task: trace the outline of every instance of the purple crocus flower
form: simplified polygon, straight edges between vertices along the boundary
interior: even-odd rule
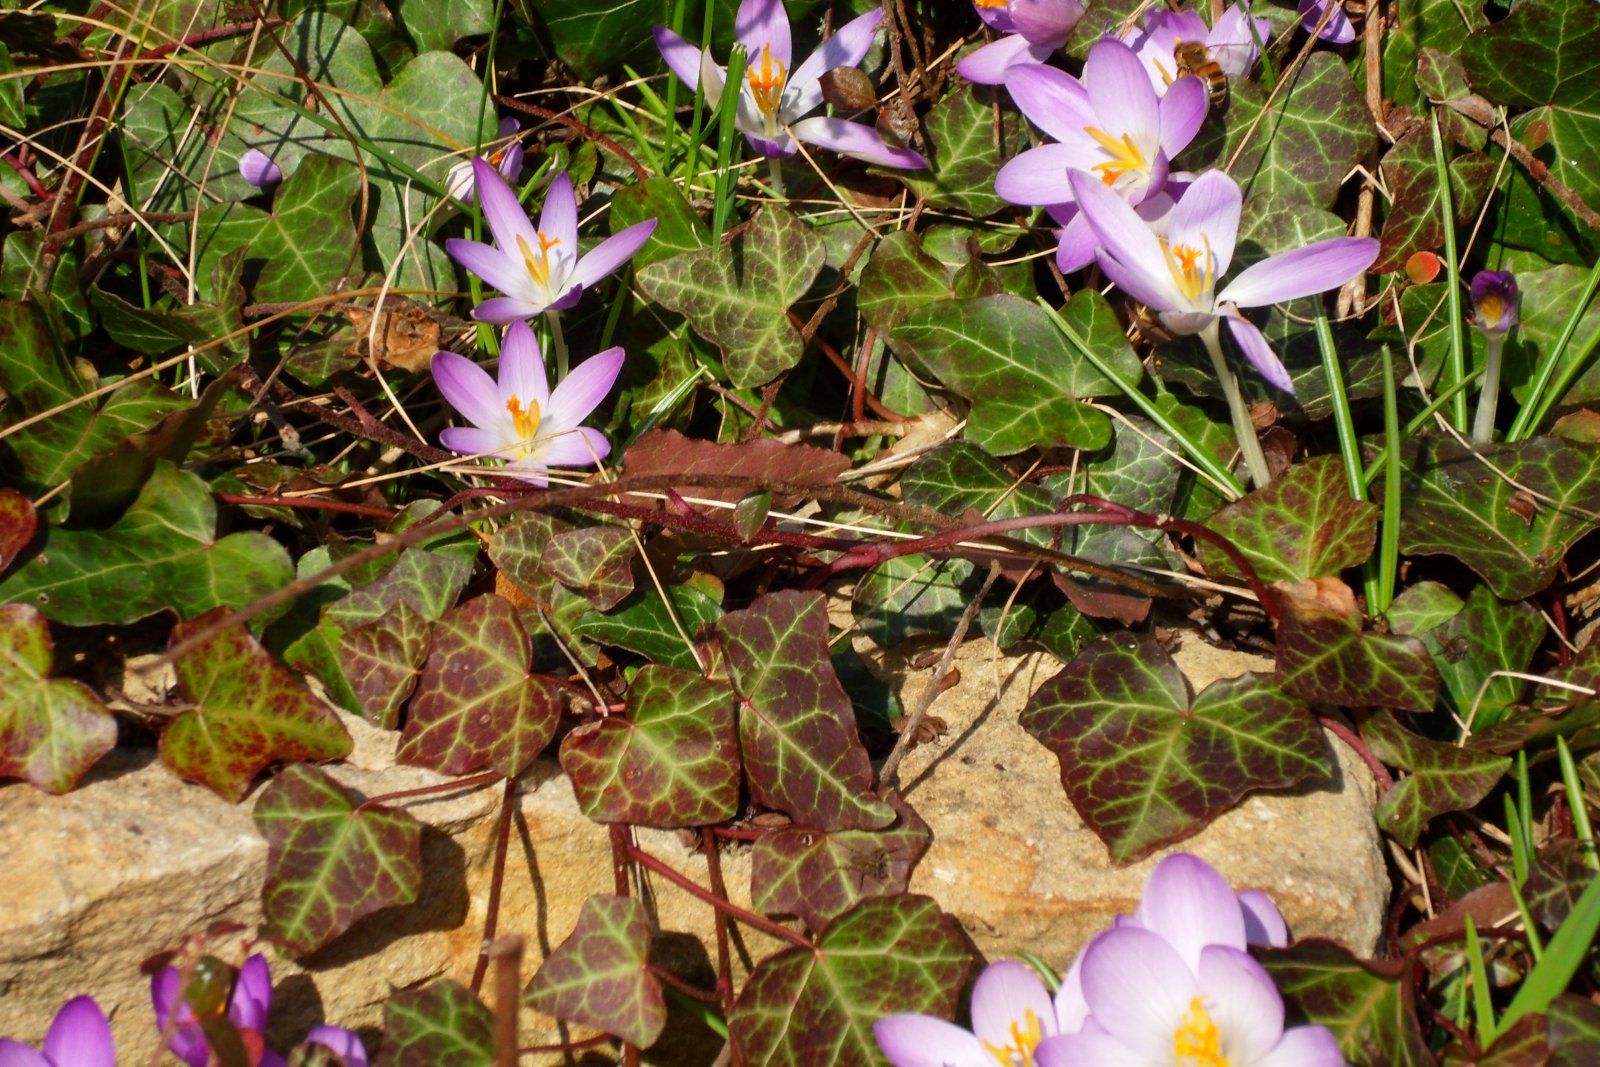
[[[656,227],[656,219],[641,221],[607,238],[585,255],[578,255],[576,199],[570,179],[565,173],[557,175],[547,190],[537,230],[533,226],[506,179],[485,160],[475,157],[471,163],[483,215],[494,239],[494,245],[466,239],[448,239],[446,249],[455,260],[505,295],[483,301],[470,314],[480,321],[501,325],[574,306],[583,290],[613,272],[638,251]]]
[[[1006,69],[1014,65],[1043,63],[1064,44],[1085,11],[1079,0],[973,0],[979,16],[992,31],[1003,36],[966,55],[956,65],[958,73],[974,83],[992,85],[1003,84]]]
[[[1471,283],[1470,292],[1473,309],[1473,325],[1487,334],[1505,334],[1519,323],[1519,290],[1513,274],[1508,271],[1481,270],[1475,275]]]
[[[1070,178],[1078,203],[1102,245],[1096,254],[1101,268],[1124,291],[1157,312],[1161,323],[1176,334],[1199,334],[1219,320],[1226,323],[1244,355],[1269,383],[1292,395],[1294,386],[1281,362],[1256,327],[1236,312],[1239,307],[1263,306],[1319,293],[1339,286],[1370,266],[1378,254],[1379,242],[1373,238],[1335,237],[1270,257],[1242,271],[1218,292],[1215,286],[1231,264],[1243,198],[1237,182],[1221,171],[1208,171],[1191,184],[1170,215],[1166,238],[1159,238],[1122,198],[1085,171],[1075,171]]]
[[[282,181],[284,176],[282,170],[269,155],[257,148],[250,148],[239,159],[238,167],[241,177],[251,185],[264,189],[269,188]]]
[[[1214,26],[1208,27],[1199,15],[1191,11],[1174,12],[1161,7],[1146,12],[1142,32],[1132,35],[1130,42],[1156,91],[1164,94],[1180,77],[1174,52],[1180,42],[1203,43],[1211,57],[1228,77],[1243,77],[1249,74],[1259,56],[1257,37],[1264,42],[1271,38],[1271,23],[1265,18],[1254,19],[1256,33],[1252,35],[1248,4],[1236,3],[1219,17]]]
[[[1302,17],[1301,24],[1308,34],[1314,31],[1322,20],[1328,3],[1333,3],[1333,12],[1318,37],[1333,44],[1344,44],[1354,40],[1357,31],[1344,12],[1341,0],[1299,0],[1298,10]]]
[[[256,954],[249,957],[241,968],[234,984],[227,1015],[239,1032],[241,1038],[261,1067],[282,1067],[283,1059],[262,1044],[261,1037],[267,1023],[272,993],[270,972],[264,955]],[[151,995],[158,1028],[165,1031],[174,1010],[178,1021],[169,1043],[171,1053],[190,1067],[207,1067],[212,1055],[203,1030],[188,1004],[182,1000],[183,973],[176,967],[168,966],[152,977]]]
[[[496,146],[487,156],[486,161],[500,173],[510,185],[516,185],[521,179],[525,151],[521,141],[515,137],[521,127],[520,121],[511,117],[500,119]],[[469,206],[476,201],[475,179],[471,159],[460,161],[451,167],[446,179],[447,190],[451,196]]]
[[[436,384],[446,399],[472,426],[446,428],[439,437],[444,447],[463,455],[493,455],[506,461],[503,473],[541,487],[548,484],[548,467],[591,467],[609,454],[610,445],[599,431],[579,425],[607,395],[619,374],[625,356],[621,347],[610,348],[579,365],[551,392],[537,338],[526,322],[517,321],[507,328],[502,347],[498,382],[470,359],[444,351],[435,354],[431,368]]]
[[[986,967],[975,984],[971,1000],[972,1031],[929,1015],[901,1014],[887,1016],[874,1023],[874,1034],[883,1053],[894,1067],[993,1067],[997,1064],[1032,1064],[1034,1051],[1044,1039],[1063,1031],[1057,1024],[1056,1007],[1037,973],[1021,963],[1001,960]]]
[[[910,169],[926,167],[924,158],[910,149],[888,145],[872,127],[834,117],[801,118],[824,102],[820,76],[834,68],[858,65],[869,50],[884,13],[879,7],[845,24],[791,72],[791,27],[781,0],[742,0],[735,19],[736,40],[746,48],[747,64],[735,121],[757,153],[768,158],[788,158],[798,153],[797,140],[885,166]],[[726,85],[726,68],[715,63],[709,52],[694,46],[663,25],[654,26],[655,41],[668,67],[687,85],[701,87],[710,106],[717,106]]]
[[[1146,80],[1132,48],[1116,39],[1102,38],[1088,52],[1082,82],[1054,68],[1038,65],[1017,65],[1005,72],[1005,84],[1021,112],[1058,143],[1033,147],[1006,163],[996,176],[996,193],[1013,203],[1045,207],[1062,226],[1057,264],[1063,272],[1079,269],[1094,259],[1096,238],[1078,210],[1069,174],[1076,170],[1094,174],[1108,193],[1136,207],[1163,191],[1169,175],[1169,160],[1192,140],[1204,121],[1207,105],[1206,88],[1198,78],[1180,79],[1165,96],[1159,96]],[[1151,205],[1146,214],[1165,214],[1171,200]]]
[[[9,1038],[0,1039],[0,1067],[116,1067],[116,1055],[112,1033],[107,1019],[92,997],[81,996],[71,999],[59,1009],[48,1030],[40,1050]]]

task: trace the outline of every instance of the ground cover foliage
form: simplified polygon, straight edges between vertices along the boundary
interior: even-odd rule
[[[155,745],[171,773],[234,802],[259,791],[253,818],[271,850],[260,937],[293,957],[316,953],[368,914],[416,900],[422,827],[400,798],[358,796],[322,769],[352,747],[335,707],[398,735],[398,761],[506,793],[537,759],[558,759],[585,815],[609,827],[617,872],[524,989],[526,1006],[598,1032],[633,1063],[673,1024],[709,1027],[735,1064],[883,1063],[871,1025],[891,1012],[956,1016],[977,956],[939,901],[906,890],[932,832],[896,785],[906,749],[945,741],[871,672],[882,652],[944,648],[980,632],[1008,652],[1044,648],[1066,665],[1030,699],[1021,721],[1115,864],[1189,839],[1248,795],[1327,780],[1335,734],[1371,766],[1397,887],[1379,959],[1315,941],[1259,952],[1295,1020],[1328,1026],[1351,1064],[1578,1064],[1600,1050],[1592,800],[1600,788],[1600,652],[1590,639],[1600,495],[1600,266],[1600,9],[1588,0],[1369,0],[1349,42],[1320,40],[1290,8],[1260,4],[1262,61],[1233,74],[1169,164],[1173,175],[1226,171],[1242,192],[1234,271],[1343,234],[1375,239],[1370,270],[1220,317],[1270,344],[1292,393],[1263,380],[1253,348],[1214,363],[1207,339],[1124,293],[1105,257],[1059,270],[1060,204],[1018,205],[996,191],[1002,167],[1051,141],[1000,85],[974,85],[955,65],[992,34],[964,2],[889,0],[862,63],[823,78],[820,100],[876,162],[802,143],[768,160],[746,146],[746,116],[665,71],[654,23],[728,60],[738,6],[725,0],[181,3],[44,3],[0,13],[0,391],[0,775],[64,794],[117,745]],[[379,1063],[505,1063],[477,976],[398,994],[386,1014]],[[649,237],[577,300],[504,333],[453,242],[496,240],[536,283],[613,234]],[[704,900],[717,914],[716,983],[704,989],[653,961],[651,912],[631,888],[644,870]],[[492,431],[450,391],[439,349],[490,368],[488,411],[528,438],[569,414],[593,433],[567,468],[534,449],[445,448],[441,429]],[[500,167],[534,219],[568,179],[577,199],[575,240],[512,247],[495,222],[490,176],[459,169],[476,152]],[[1276,657],[1276,668],[1190,691],[1162,639],[1180,627]],[[621,375],[591,416],[567,394],[510,384],[525,353],[552,381],[620,345]],[[1140,32],[1151,6],[1095,0],[1049,61],[1077,75],[1103,33]],[[796,59],[874,8],[857,0],[791,0]],[[177,674],[164,703],[130,703],[108,658],[165,652]],[[700,886],[636,844],[635,827],[683,830],[711,860]],[[752,850],[751,912],[727,902],[717,857]],[[738,922],[787,946],[737,972],[725,932]],[[1473,284],[1480,269],[1514,273],[1509,334]],[[207,1033],[222,1062],[255,1063],[220,1015]],[[1483,382],[1500,403],[1487,436],[1471,432]],[[730,60],[756,87],[773,73],[756,52]],[[328,1046],[306,1045],[295,1062],[335,1062]]]

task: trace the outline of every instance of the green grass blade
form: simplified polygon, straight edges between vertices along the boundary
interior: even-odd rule
[[[1461,285],[1450,178],[1443,142],[1436,115],[1432,115],[1432,132],[1436,181],[1439,188],[1439,204],[1445,240],[1447,277],[1448,321],[1450,344],[1447,365],[1451,383],[1463,382],[1467,376],[1461,300]],[[1464,392],[1453,393],[1449,417],[1452,425],[1459,431],[1466,433],[1469,423],[1467,398]]]

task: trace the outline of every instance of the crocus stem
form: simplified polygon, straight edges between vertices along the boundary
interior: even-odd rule
[[[1222,351],[1219,332],[1220,322],[1214,318],[1199,335],[1211,357],[1216,375],[1229,407],[1236,438],[1254,487],[1258,489],[1266,486],[1270,480],[1270,474],[1253,425],[1239,388],[1238,382]]]
[[[786,190],[781,168],[781,160],[776,157],[768,157],[767,161],[770,181],[774,198],[780,200],[786,200]]]
[[[555,360],[555,378],[558,383],[566,378],[568,371],[568,352],[561,327],[558,312],[548,310],[545,314],[551,333],[551,345]]]
[[[1487,333],[1487,351],[1485,371],[1471,438],[1478,443],[1491,443],[1493,436],[1499,389],[1503,347],[1506,335],[1502,333]]]

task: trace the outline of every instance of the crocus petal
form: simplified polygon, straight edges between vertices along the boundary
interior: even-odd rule
[[[1283,916],[1269,896],[1258,890],[1243,890],[1237,896],[1245,922],[1247,944],[1284,948],[1288,943],[1288,930]]]
[[[701,75],[703,56],[701,49],[691,44],[664,25],[654,25],[653,32],[655,42],[668,68],[690,89],[698,87]]]
[[[1053,50],[1062,46],[1084,13],[1084,7],[1076,0],[1011,0],[1012,20],[1018,34],[1036,44]]]
[[[461,265],[495,289],[510,293],[520,292],[528,288],[529,278],[525,267],[499,248],[485,243],[462,238],[450,238],[445,243],[447,253]]]
[[[1231,177],[1219,170],[1205,172],[1190,185],[1173,210],[1168,223],[1167,239],[1172,246],[1184,245],[1196,249],[1209,249],[1214,261],[1213,281],[1227,271],[1234,250],[1242,204],[1242,194],[1238,185]]]
[[[0,1042],[0,1067],[54,1067],[40,1052],[29,1046],[10,1038],[2,1038]]]
[[[1157,95],[1150,84],[1137,57],[1129,46],[1113,38],[1101,38],[1091,49],[1085,61],[1083,79],[1090,103],[1099,120],[1096,125],[1111,136],[1119,138],[1126,133],[1139,147],[1160,143],[1160,118]]]
[[[1085,217],[1074,206],[1072,219],[1058,231],[1057,267],[1064,274],[1074,272],[1094,262],[1097,245],[1097,236]]]
[[[607,397],[619,374],[625,357],[622,347],[613,347],[590,358],[571,370],[567,377],[557,385],[550,397],[547,416],[562,428],[574,426],[590,414]]]
[[[718,105],[726,83],[726,69],[716,63],[710,52],[706,50],[701,53],[699,76],[699,85],[709,108],[715,109]],[[746,101],[741,93],[741,112]]]
[[[1172,1036],[1198,990],[1195,974],[1161,935],[1141,927],[1130,925],[1101,934],[1086,948],[1083,969],[1083,992],[1095,1022],[1135,1054],[1156,1058],[1171,1054]]]
[[[451,451],[464,456],[494,455],[500,452],[506,445],[505,436],[500,431],[483,429],[470,427],[448,427],[440,431],[439,439],[442,446]]]
[[[1080,951],[1062,979],[1053,1000],[1058,1033],[1079,1033],[1089,1016],[1089,1009],[1083,994],[1082,981],[1082,969],[1084,953]]]
[[[894,1067],[992,1067],[994,1060],[972,1033],[954,1024],[925,1015],[897,1014],[878,1019],[873,1025],[874,1034],[881,1050]]]
[[[1011,18],[1010,9],[1010,2],[995,5],[983,3],[974,0],[974,6],[977,13],[986,26],[998,34],[1015,34],[1015,26]]]
[[[972,996],[971,1015],[974,1033],[980,1040],[1004,1048],[1010,1043],[1014,1026],[1028,1023],[1027,1016],[1031,1012],[1045,1037],[1056,1033],[1054,1004],[1038,973],[1026,965],[1013,961],[999,961],[986,967],[975,984]]]
[[[1101,1033],[1082,1033],[1068,1036],[1058,1036],[1042,1043],[1036,1053],[1036,1061],[1039,1067],[1137,1067],[1171,1067],[1172,1060],[1169,1048],[1165,1057],[1148,1057],[1135,1054],[1113,1036]]]
[[[1186,853],[1177,853],[1161,860],[1148,879],[1141,902],[1134,916],[1136,922],[1167,940],[1193,972],[1198,968],[1201,949],[1208,945],[1220,944],[1242,949],[1246,946],[1245,925],[1236,895],[1225,879],[1202,859]]]
[[[431,362],[431,371],[437,387],[453,408],[465,419],[476,426],[491,427],[500,422],[504,413],[497,384],[483,368],[473,361],[457,354],[441,351],[435,354]]]
[[[1333,13],[1319,35],[1319,38],[1334,44],[1344,44],[1353,40],[1356,34],[1353,26],[1345,15],[1341,4],[1336,0],[1300,0],[1298,10],[1302,17],[1301,26],[1309,33],[1315,30],[1323,16],[1327,3],[1334,3]]]
[[[864,59],[871,47],[883,16],[883,10],[880,6],[854,19],[838,30],[791,73],[782,109],[783,117],[790,121],[806,114],[822,102],[821,74],[839,67],[855,67]]]
[[[1158,102],[1161,148],[1169,157],[1177,155],[1191,142],[1203,123],[1209,106],[1208,89],[1198,77],[1179,77]]]
[[[1244,4],[1236,3],[1227,9],[1204,38],[1213,58],[1229,77],[1241,77],[1247,75],[1253,67],[1259,55],[1258,36],[1261,43],[1270,41],[1272,33],[1270,20],[1264,19],[1251,19]],[[1252,20],[1255,26],[1255,34],[1251,29]]]
[[[326,1025],[320,1025],[311,1029],[306,1038],[306,1042],[318,1044],[330,1049],[343,1060],[345,1067],[367,1067],[369,1061],[365,1047],[358,1036],[351,1031],[341,1027]]]
[[[1160,243],[1144,221],[1122,198],[1096,178],[1083,171],[1072,171],[1069,181],[1078,203],[1103,245],[1097,257],[1103,269],[1118,285],[1137,300],[1159,311],[1188,310],[1190,304],[1173,283]]]
[[[757,154],[764,158],[783,159],[793,157],[798,151],[793,138],[784,133],[775,139],[766,137],[744,130],[747,140]]]
[[[1090,102],[1088,92],[1078,80],[1055,68],[1032,64],[1017,66],[1005,72],[1003,80],[1018,109],[1047,135],[1060,143],[1084,138],[1084,126],[1098,126],[1099,120]]]
[[[551,406],[546,374],[541,352],[535,334],[526,321],[518,320],[507,327],[502,343],[497,398],[499,407],[505,408],[514,396],[523,410],[528,410],[531,404],[537,404],[542,414]]]
[[[476,199],[473,170],[470,159],[464,159],[453,165],[448,172],[445,183],[448,194],[455,199],[469,205],[474,203]]]
[[[1242,316],[1235,314],[1223,315],[1231,334],[1248,361],[1269,384],[1292,396],[1295,392],[1294,384],[1285,367],[1257,328]]]
[[[240,157],[238,166],[240,175],[251,185],[262,188],[276,184],[283,179],[282,169],[265,153],[258,148],[250,148]]]
[[[1340,237],[1328,239],[1270,257],[1253,265],[1240,273],[1217,295],[1218,302],[1228,302],[1245,307],[1263,306],[1323,292],[1340,286],[1368,268],[1377,257],[1380,242],[1373,238]],[[1180,212],[1201,183],[1197,182],[1179,205]]]
[[[549,439],[542,439],[536,456],[537,462],[548,468],[588,468],[609,456],[610,444],[598,430],[586,427],[571,429]]]
[[[1057,143],[1041,145],[1024,151],[1003,165],[995,178],[995,193],[1011,203],[1038,206],[1074,202],[1074,193],[1066,178],[1073,166],[1082,166],[1085,161],[1081,153],[1066,145]]]
[[[1283,1032],[1283,1001],[1266,970],[1242,950],[1213,945],[1202,951],[1199,970],[1199,988],[1206,999],[1207,1012],[1223,1037],[1230,1056],[1243,1064],[1254,1064],[1278,1044]]]
[[[956,72],[975,84],[996,85],[1003,83],[1008,69],[1043,64],[1056,49],[1046,46],[1034,44],[1019,34],[1010,34],[988,43],[962,57],[956,64]]]
[[[519,141],[510,143],[503,151],[498,169],[508,182],[514,184],[520,180],[525,152],[524,146]]]
[[[790,68],[792,55],[789,18],[781,0],[743,0],[736,14],[735,33],[737,41],[745,46],[750,64],[759,64],[763,48],[769,49],[772,59]]]
[[[575,196],[571,180],[566,172],[562,172],[553,179],[546,191],[538,229],[560,253],[571,255],[577,240],[577,210]]]
[[[540,248],[537,233],[509,184],[485,159],[474,157],[473,162],[475,184],[484,218],[498,246],[509,257],[518,247],[516,238],[520,237],[532,249]]]
[[[814,117],[795,124],[790,128],[794,137],[807,143],[830,149],[858,159],[888,167],[907,169],[921,169],[927,166],[926,160],[914,150],[887,145],[872,127],[833,117]]]
[[[1268,1054],[1255,1062],[1254,1067],[1345,1067],[1346,1063],[1336,1039],[1330,1031],[1321,1026],[1301,1026],[1287,1029],[1276,1047]]]
[[[632,225],[604,240],[579,260],[571,276],[573,282],[583,288],[588,288],[617,269],[641,248],[653,232],[658,220],[648,219]]]
[[[116,1067],[116,1055],[111,1029],[105,1016],[92,997],[80,996],[67,1002],[57,1013],[44,1040],[42,1048],[45,1057],[58,1067]]]
[[[470,313],[472,318],[478,321],[496,325],[505,325],[520,319],[527,319],[548,309],[546,305],[530,302],[524,299],[509,296],[488,299],[475,306]]]

